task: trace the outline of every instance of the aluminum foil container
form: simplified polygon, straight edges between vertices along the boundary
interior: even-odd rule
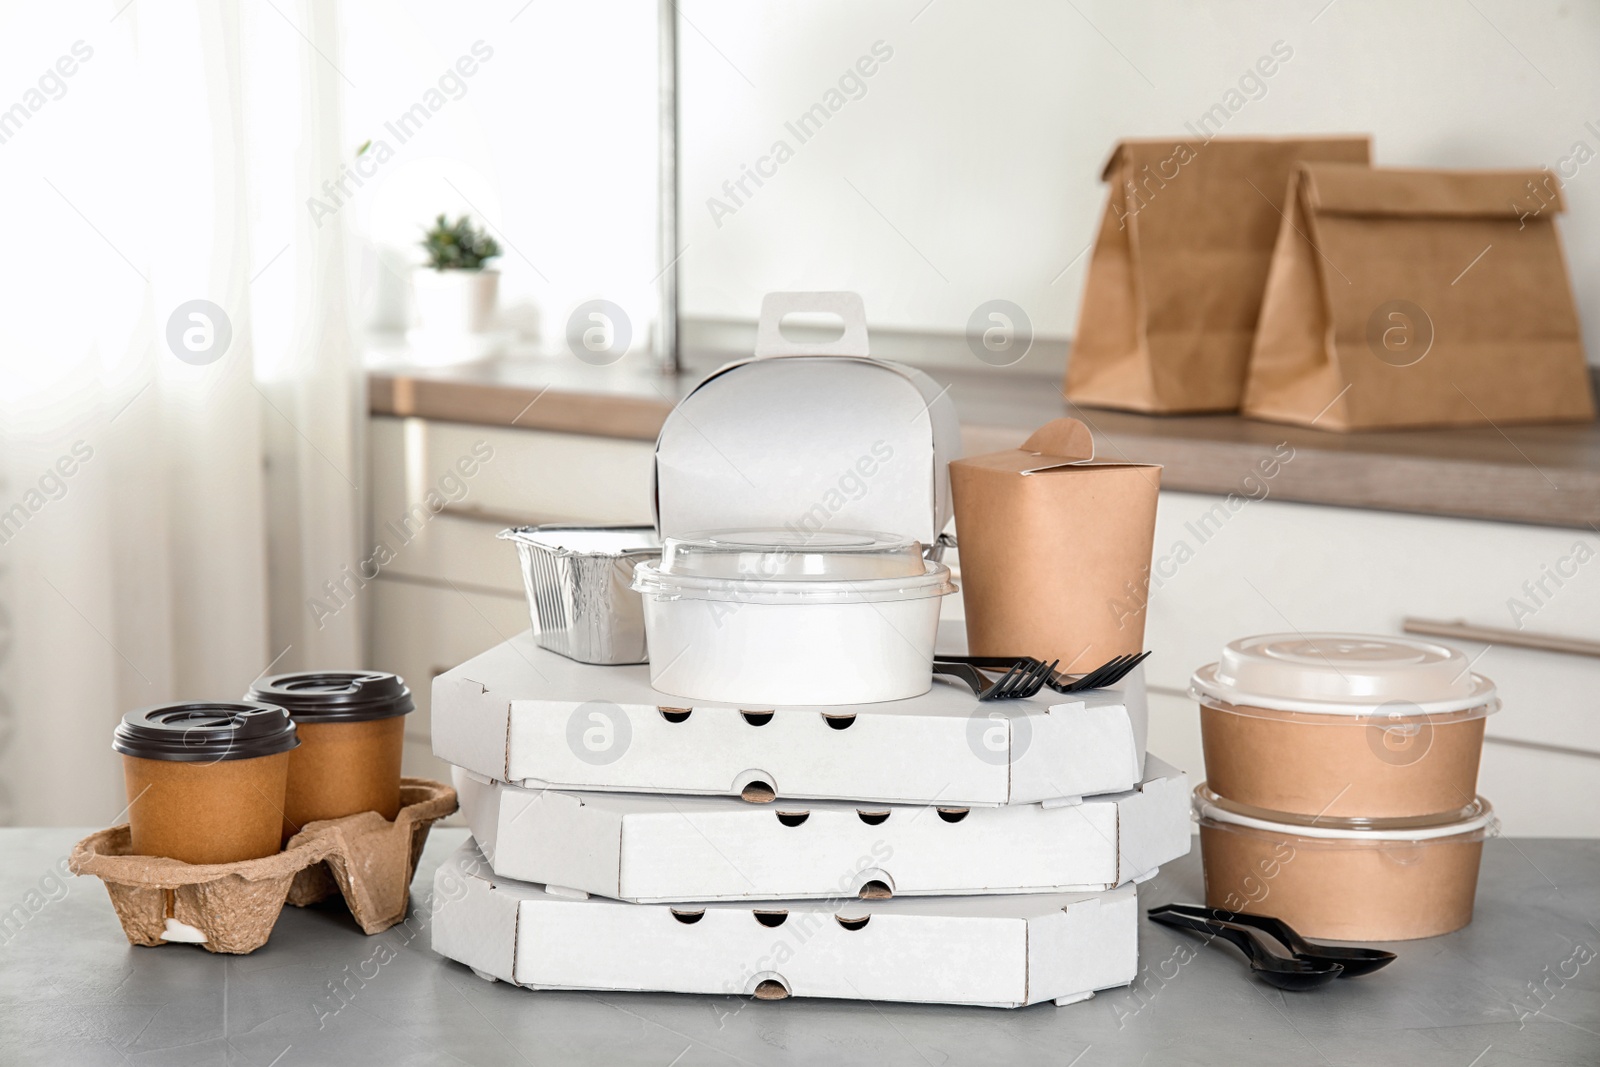
[[[497,536],[517,544],[534,633],[540,646],[584,663],[607,665],[647,663],[648,659],[641,595],[630,588],[636,563],[661,557],[659,537],[651,526],[541,525],[506,529]]]

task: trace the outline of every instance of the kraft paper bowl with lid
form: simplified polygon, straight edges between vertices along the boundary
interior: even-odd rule
[[[1500,708],[1493,682],[1472,672],[1466,656],[1447,646],[1429,641],[1383,636],[1296,633],[1257,636],[1229,642],[1218,662],[1201,667],[1191,678],[1190,694],[1199,702],[1207,779],[1219,796],[1257,808],[1299,815],[1369,818],[1428,816],[1459,810],[1474,798],[1486,716]]]
[[[127,713],[114,732],[113,749],[122,755],[133,853],[141,855],[169,857],[193,864],[227,863],[273,855],[279,851],[290,758],[300,741],[294,721],[283,708],[263,703],[183,702],[146,707]]]
[[[399,811],[405,716],[415,708],[411,693],[399,675],[375,671],[333,670],[286,673],[263,679],[251,687],[244,699],[282,706],[294,720],[302,744],[290,755],[281,834],[285,841],[309,823],[373,810],[392,821]]]
[[[1199,823],[1206,898],[1209,907],[1277,916],[1308,937],[1344,941],[1388,941],[1432,937],[1462,928],[1471,921],[1483,841],[1499,830],[1491,805],[1480,796],[1440,818],[1329,819],[1268,812],[1222,798],[1205,782],[1194,790],[1193,805]]]
[[[643,597],[653,686],[664,694],[757,707],[870,703],[913,697],[928,692],[941,597],[956,590],[946,565],[924,558],[921,542],[891,534],[848,530],[814,532],[790,528],[716,531],[663,539],[662,559],[637,565],[633,586]]]

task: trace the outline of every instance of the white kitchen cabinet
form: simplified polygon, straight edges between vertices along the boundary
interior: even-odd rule
[[[370,419],[370,526],[374,544],[385,543],[394,554],[382,572],[514,592],[522,589],[514,546],[494,541],[494,534],[509,525],[547,522],[650,523],[654,447],[650,442],[391,417]]]
[[[432,677],[526,629],[530,624],[515,547],[494,536],[509,524],[542,522],[649,523],[653,444],[646,442],[389,417],[370,419],[369,466],[369,553],[384,545],[386,558],[363,592],[368,608],[369,665],[401,674],[412,688],[418,708],[407,723],[405,773],[449,780],[448,767],[431,755],[429,707]]]
[[[1398,634],[1407,615],[1600,639],[1600,534],[1587,531],[1258,500],[1231,507],[1221,497],[1166,491],[1158,513],[1146,646],[1155,651],[1146,668],[1151,694],[1150,750],[1202,778],[1198,715],[1186,694],[1189,674],[1233,638],[1271,631],[1346,631]],[[370,421],[372,537],[393,549],[372,598],[371,663],[413,678],[423,707],[433,672],[452,666],[528,626],[514,547],[493,537],[508,524],[558,521],[650,523],[651,442],[379,416]],[[1600,835],[1600,660],[1545,652],[1461,643],[1477,670],[1498,682],[1505,708],[1490,719],[1479,789],[1498,807],[1510,835]],[[411,724],[407,767],[433,767],[423,713]],[[961,617],[957,595],[943,604],[945,618]]]
[[[1154,652],[1147,665],[1152,701],[1151,747],[1200,778],[1197,717],[1185,694],[1192,669],[1214,660],[1225,641],[1255,633],[1336,631],[1399,634],[1406,616],[1517,628],[1594,639],[1600,639],[1600,536],[1591,531],[1390,513],[1262,500],[1231,510],[1218,497],[1163,492],[1159,508],[1146,643]],[[1480,791],[1498,806],[1508,835],[1600,835],[1600,659],[1453,641],[1499,686],[1504,709],[1489,719]],[[1512,601],[1533,610],[1513,616]]]
[[[431,743],[431,693],[433,677],[529,628],[528,613],[521,592],[514,596],[423,584],[404,579],[381,579],[368,586],[372,649],[369,664],[373,669],[391,671],[404,677],[413,693],[416,709],[406,720],[404,773],[449,781],[449,767],[433,757]]]

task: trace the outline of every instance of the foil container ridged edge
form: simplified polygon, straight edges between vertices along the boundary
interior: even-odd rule
[[[641,664],[648,661],[641,596],[631,588],[634,567],[640,561],[660,558],[660,547],[652,526],[590,526],[554,524],[509,528],[498,535],[517,544],[533,630],[539,646],[582,662],[603,665]]]

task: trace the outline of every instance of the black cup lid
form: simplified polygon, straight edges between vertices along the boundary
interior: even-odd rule
[[[404,715],[415,709],[411,695],[402,678],[392,673],[369,671],[306,671],[278,675],[256,682],[245,696],[245,700],[269,703],[285,707],[295,719],[306,723],[367,721]]]
[[[291,750],[300,743],[293,720],[283,708],[266,703],[182,702],[141,708],[126,714],[114,733],[113,749],[122,754],[146,759],[185,762],[211,762],[271,755]]]

